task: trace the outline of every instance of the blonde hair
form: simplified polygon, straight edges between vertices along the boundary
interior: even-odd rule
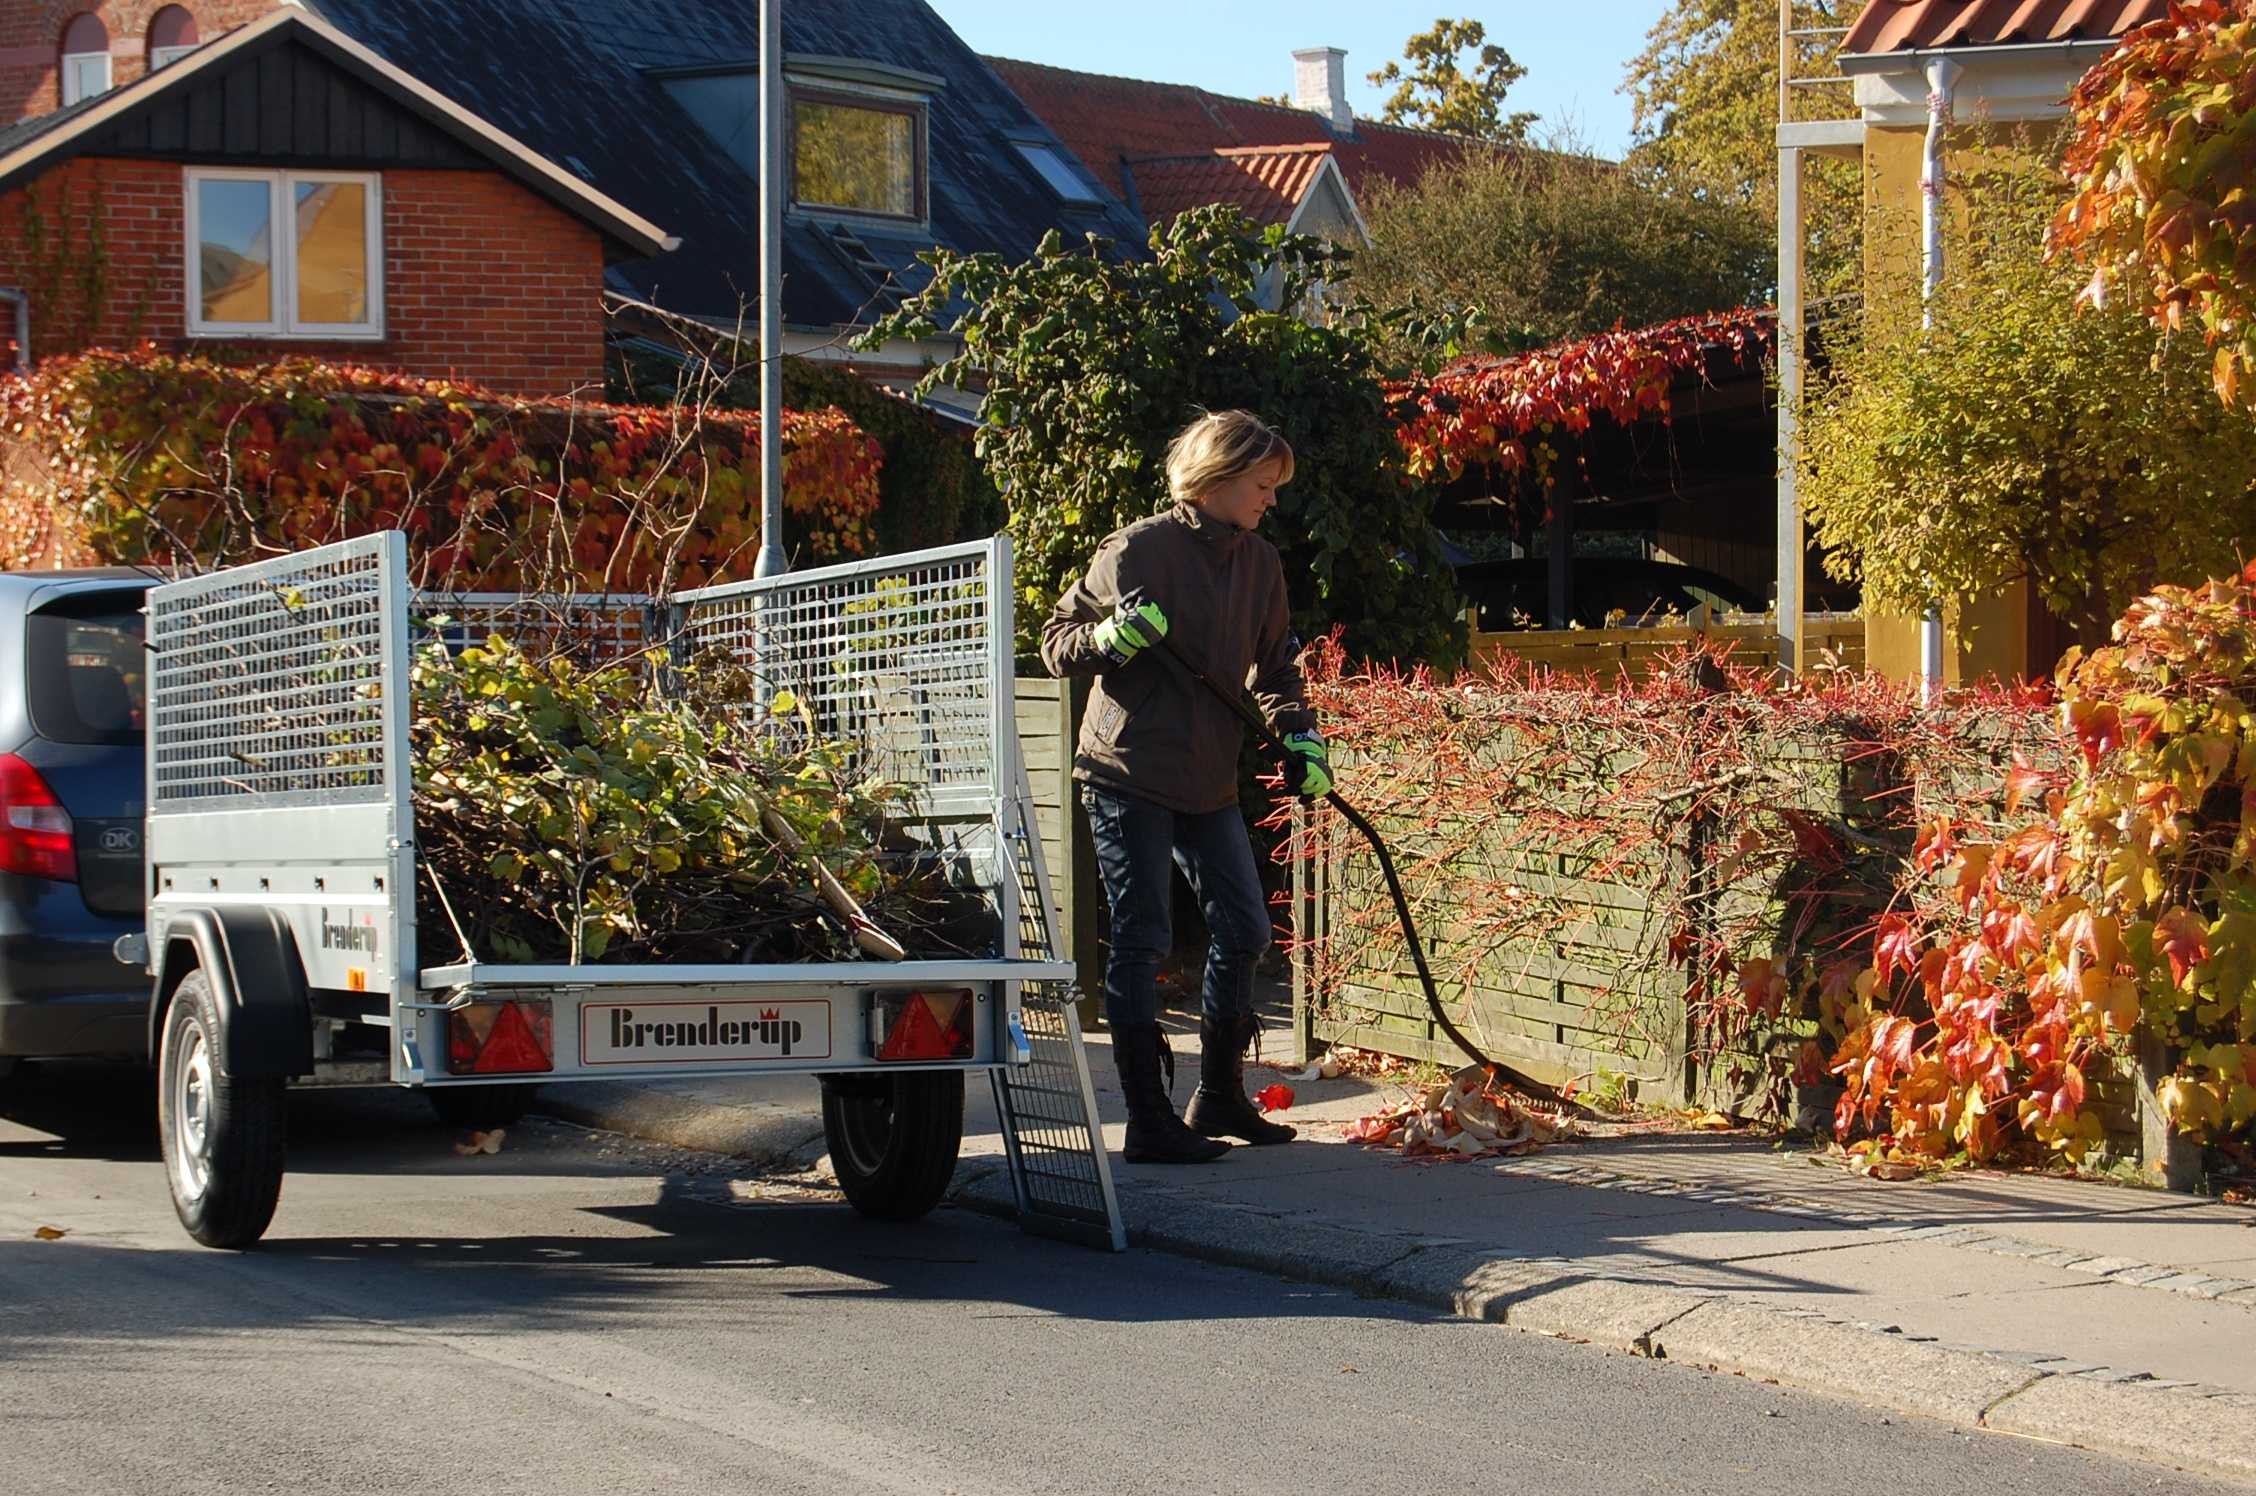
[[[1172,498],[1191,503],[1231,480],[1273,459],[1281,465],[1280,483],[1290,479],[1296,466],[1293,451],[1285,440],[1248,410],[1207,412],[1178,432],[1167,448],[1166,469]]]

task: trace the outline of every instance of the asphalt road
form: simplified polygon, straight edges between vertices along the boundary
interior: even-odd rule
[[[865,1223],[820,1191],[752,1176],[728,1162],[537,1121],[512,1131],[502,1154],[463,1159],[417,1098],[389,1092],[301,1096],[294,1105],[292,1171],[274,1229],[258,1251],[232,1255],[195,1248],[173,1222],[139,1076],[67,1067],[25,1077],[0,1099],[0,1491],[95,1496],[191,1493],[936,1493],[1538,1493],[1555,1496],[1772,1491],[2194,1492],[2232,1489],[2064,1449],[1859,1409],[1834,1401],[1141,1251],[1116,1258],[1022,1237],[1005,1224],[952,1209],[906,1229]]]

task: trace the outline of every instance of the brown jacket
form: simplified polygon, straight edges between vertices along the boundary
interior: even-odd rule
[[[1229,709],[1152,647],[1115,669],[1092,641],[1093,630],[1130,594],[1158,604],[1168,620],[1167,638],[1188,661],[1221,687],[1247,686],[1279,735],[1314,729],[1290,625],[1285,579],[1279,553],[1268,541],[1179,502],[1170,510],[1126,526],[1102,542],[1084,577],[1067,589],[1044,628],[1041,657],[1053,676],[1097,675],[1076,744],[1073,777],[1181,811],[1202,814],[1236,803],[1244,726]]]

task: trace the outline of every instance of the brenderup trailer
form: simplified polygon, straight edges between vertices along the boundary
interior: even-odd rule
[[[824,1129],[844,1193],[865,1214],[913,1218],[938,1201],[958,1159],[966,1072],[993,1075],[1012,1174],[1032,1223],[1084,1228],[1117,1248],[1122,1239],[1070,997],[1073,968],[1050,948],[1051,905],[1015,730],[1011,565],[1007,538],[703,589],[666,599],[413,594],[403,536],[389,532],[157,586],[148,593],[147,963],[163,1154],[179,1218],[200,1243],[235,1248],[258,1240],[273,1216],[284,1172],[284,1096],[289,1083],[392,1084],[430,1091],[444,1113],[506,1115],[510,1088],[578,1081],[812,1072],[822,1078]],[[433,617],[464,639],[532,630],[590,647],[728,652],[756,682],[759,702],[789,689],[825,737],[853,745],[857,768],[909,787],[905,811],[886,828],[894,854],[926,859],[983,909],[987,948],[972,958],[775,965],[507,965],[466,958],[449,930],[418,930],[409,667]]]

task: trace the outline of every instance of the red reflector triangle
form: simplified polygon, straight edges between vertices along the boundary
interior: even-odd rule
[[[914,994],[905,1002],[901,1016],[893,1025],[880,1052],[879,1059],[893,1061],[949,1058],[954,1056],[956,1042],[935,1012],[936,1000],[924,994]]]
[[[553,1067],[550,1057],[521,1010],[514,1002],[503,1005],[473,1067],[475,1073],[516,1073],[546,1071]]]

